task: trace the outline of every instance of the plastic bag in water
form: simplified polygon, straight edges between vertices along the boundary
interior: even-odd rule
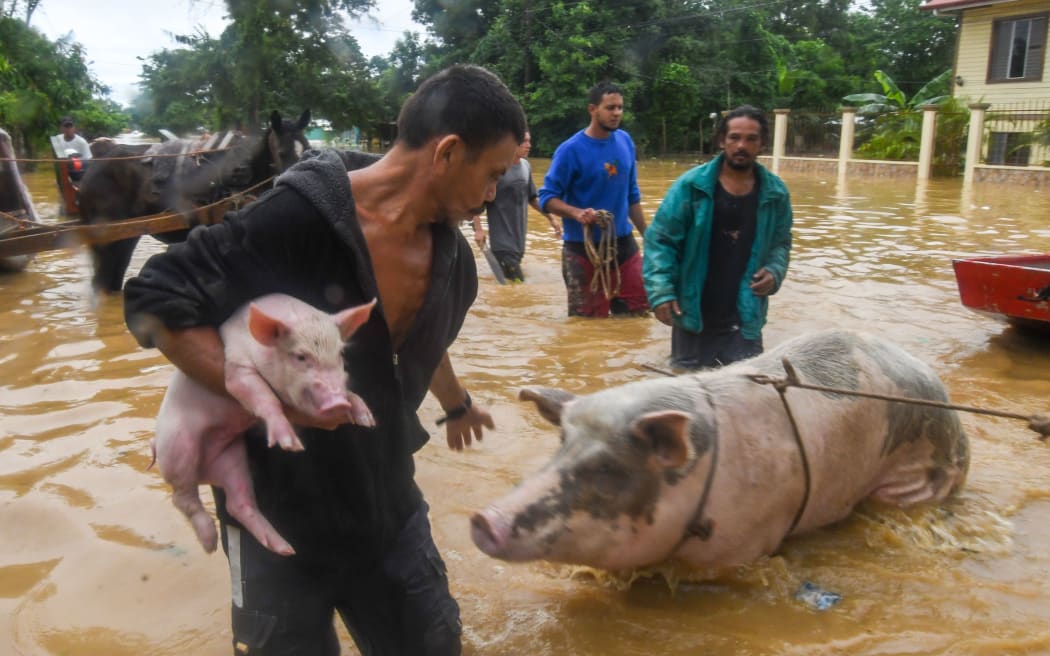
[[[804,603],[815,610],[821,611],[826,610],[838,604],[842,598],[840,594],[824,590],[812,582],[806,581],[800,586],[795,595],[796,599]]]

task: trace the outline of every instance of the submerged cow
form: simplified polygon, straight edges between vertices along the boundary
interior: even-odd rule
[[[868,498],[901,507],[940,500],[962,487],[968,468],[969,444],[954,410],[790,388],[785,396],[798,428],[796,433],[777,389],[751,379],[751,374],[784,377],[782,358],[787,358],[802,383],[847,390],[946,402],[946,390],[932,369],[895,345],[873,336],[848,331],[825,331],[797,338],[762,356],[716,371],[638,382],[580,397],[553,389],[523,389],[521,397],[535,402],[542,416],[561,428],[561,448],[544,468],[472,518],[472,539],[485,554],[510,561],[542,559],[614,570],[648,565],[672,558],[694,567],[718,568],[746,563],[775,551],[784,539],[844,519],[860,501]]]

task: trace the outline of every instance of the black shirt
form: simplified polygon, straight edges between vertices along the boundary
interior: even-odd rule
[[[742,287],[741,281],[746,272],[755,236],[759,190],[759,181],[756,175],[755,183],[751,191],[744,196],[735,196],[726,191],[720,183],[716,185],[707,275],[701,298],[701,309],[704,331],[725,332],[739,325],[740,321],[737,306],[737,299]]]
[[[378,423],[372,430],[345,424],[333,431],[299,428],[306,451],[297,453],[266,447],[264,433],[254,428],[245,439],[259,508],[304,559],[342,559],[381,552],[423,499],[415,484],[413,455],[430,437],[415,415],[437,366],[456,336],[478,289],[472,249],[459,232],[437,222],[433,227],[433,260],[430,280],[423,303],[403,344],[395,354],[381,302],[351,339],[344,355],[352,389],[364,399]],[[368,249],[357,220],[346,167],[354,164],[330,151],[296,165],[280,177],[276,188],[220,224],[192,231],[187,241],[151,258],[125,288],[125,316],[130,330],[143,346],[152,346],[152,327],[159,323],[171,329],[205,325],[218,326],[246,301],[266,293],[287,293],[330,313],[377,298],[378,293]],[[228,522],[222,497],[217,494],[217,509]]]

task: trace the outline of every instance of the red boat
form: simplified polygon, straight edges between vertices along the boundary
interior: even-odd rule
[[[962,304],[967,308],[1003,319],[1017,326],[1050,332],[1050,254],[987,256],[952,260]]]

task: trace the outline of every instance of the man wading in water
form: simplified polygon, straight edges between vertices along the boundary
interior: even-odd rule
[[[332,618],[337,611],[363,655],[453,655],[461,653],[459,609],[449,591],[444,565],[431,536],[427,506],[415,482],[413,455],[429,438],[415,413],[429,388],[445,410],[448,446],[459,450],[493,424],[489,414],[474,404],[457,378],[447,354],[477,293],[477,278],[472,249],[458,228],[494,197],[497,180],[510,165],[525,134],[525,117],[519,104],[496,76],[476,66],[454,66],[425,81],[403,106],[398,122],[398,140],[383,159],[327,151],[297,164],[279,178],[275,189],[222,223],[193,231],[188,240],[151,259],[125,289],[126,323],[143,346],[157,346],[179,369],[216,392],[224,393],[223,348],[215,328],[246,301],[267,293],[284,292],[331,313],[378,298],[378,305],[354,335],[344,354],[352,385],[375,416],[375,429],[350,425],[300,428],[304,452],[268,449],[260,430],[251,430],[245,438],[258,507],[293,547],[296,554],[284,557],[266,550],[229,518],[222,489],[214,489],[232,581],[234,653],[336,655],[340,650]]]

